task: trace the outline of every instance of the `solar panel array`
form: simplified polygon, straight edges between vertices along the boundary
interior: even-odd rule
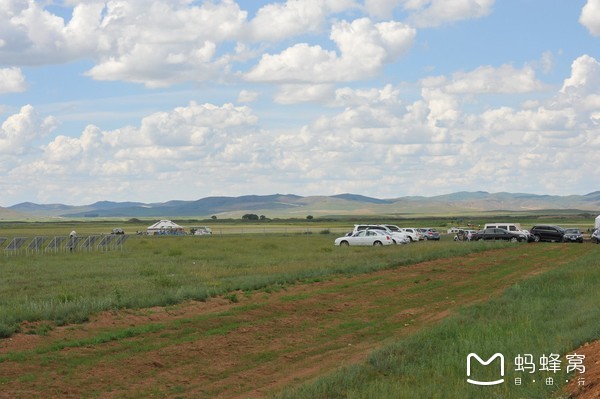
[[[31,237],[13,237],[15,238],[0,237],[0,249],[2,249],[5,255],[14,255],[23,253],[28,254],[37,254],[67,252],[84,252],[99,251],[122,250],[127,237],[126,235],[92,235],[90,236],[77,236],[73,237],[63,236],[45,237],[41,236]]]

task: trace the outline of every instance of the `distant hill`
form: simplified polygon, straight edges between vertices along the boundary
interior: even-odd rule
[[[393,200],[386,200],[369,197],[360,195],[352,194],[341,194],[337,195],[334,195],[330,197],[332,198],[336,198],[351,201],[379,204],[390,204],[394,202]]]
[[[531,211],[548,209],[561,210],[573,209],[595,213],[600,212],[600,190],[584,195],[559,196],[501,192],[493,193],[478,191],[476,192],[459,192],[429,197],[421,196],[411,196],[388,199],[381,199],[350,193],[328,196],[312,196],[304,197],[290,194],[250,195],[236,197],[216,196],[190,201],[174,200],[162,203],[121,202],[101,201],[89,205],[75,206],[60,204],[38,204],[27,202],[0,209],[0,219],[23,217],[60,217],[69,218],[100,217],[104,218],[119,217],[135,218],[186,217],[208,218],[212,216],[237,218],[246,213],[264,214],[268,217],[298,217],[303,218],[310,214],[316,217],[322,216],[365,215],[455,214],[492,211]]]

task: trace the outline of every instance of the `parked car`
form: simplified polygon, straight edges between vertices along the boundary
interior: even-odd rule
[[[488,228],[478,232],[474,234],[472,240],[502,240],[514,242],[520,242],[527,241],[527,238],[524,234],[520,233],[511,232],[507,230],[503,229],[495,228]]]
[[[420,232],[415,228],[401,228],[400,230],[408,235],[409,239],[412,241],[419,241],[423,239],[423,238]]]
[[[409,237],[396,226],[390,225],[355,225],[354,228],[353,233],[363,230],[369,229],[370,230],[380,230],[391,236],[394,244],[405,244],[410,242]],[[393,230],[390,226],[394,227],[399,230]]]
[[[584,242],[583,235],[579,229],[575,228],[568,228],[567,230],[566,228],[563,237],[563,241],[566,242],[575,242],[582,243]]]
[[[600,229],[595,229],[592,234],[591,239],[592,242],[598,244],[600,244]]]
[[[440,240],[440,233],[436,230],[432,228],[420,228],[422,229],[418,229],[421,234],[423,238],[423,240]]]
[[[539,241],[562,242],[565,230],[562,227],[554,225],[536,225],[529,231],[534,237],[534,241],[539,242]]]
[[[521,224],[517,223],[495,222],[497,223],[488,223],[484,225],[484,229],[491,228],[500,228],[509,231],[513,232],[517,232],[517,233],[522,231]]]
[[[190,229],[190,233],[193,235],[210,235],[212,234],[212,230],[209,227],[205,226],[201,226],[197,227],[193,227]]]
[[[361,230],[354,233],[350,236],[345,236],[337,238],[333,243],[337,246],[374,246],[391,245],[393,244],[392,237],[388,234],[381,230],[369,230]]]
[[[529,230],[524,229],[522,230],[521,230],[527,237],[528,242],[533,242],[535,241],[535,237],[533,235]]]
[[[125,233],[123,229],[121,228],[114,228],[111,233],[111,234],[116,235],[124,235]]]

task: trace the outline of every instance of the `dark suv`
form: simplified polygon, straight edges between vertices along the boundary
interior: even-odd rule
[[[530,231],[534,238],[535,242],[542,241],[560,242],[564,240],[563,239],[565,231],[562,227],[553,225],[535,225]]]

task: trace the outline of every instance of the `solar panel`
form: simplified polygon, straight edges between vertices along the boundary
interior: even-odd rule
[[[18,237],[12,238],[0,237],[0,247],[4,246],[4,250],[5,254],[16,254],[24,247],[27,254],[44,249],[44,252],[55,251],[53,252],[66,251],[70,252],[79,250],[94,251],[122,250],[123,245],[129,236],[125,235],[93,235],[85,237],[75,237],[55,236],[50,238],[42,236],[36,236],[31,239],[27,237]]]
[[[40,237],[34,237],[32,241],[29,244],[27,248],[28,252],[30,250],[35,251],[39,251],[42,247],[43,242],[46,240],[46,237],[38,236]]]
[[[5,253],[11,251],[15,252],[19,250],[23,245],[26,241],[28,239],[21,237],[16,237],[11,240],[5,249],[4,248]]]
[[[71,252],[76,250],[78,246],[80,239],[80,237],[74,236],[73,237],[69,237],[66,244],[65,245],[65,249],[71,251]]]
[[[103,250],[108,250],[109,248],[109,246],[113,240],[115,236],[111,235],[107,235],[102,237],[98,245],[98,249]]]
[[[47,245],[45,250],[54,250],[56,253],[66,238],[67,237],[63,237],[57,236],[58,237],[53,237],[51,241]]]
[[[115,239],[114,240],[113,246],[114,248],[121,247],[121,249],[123,245],[127,238],[127,236],[125,235],[117,235]]]
[[[83,250],[90,250],[92,249],[94,244],[98,238],[98,236],[90,236],[86,238],[85,238],[81,244],[79,248]]]

